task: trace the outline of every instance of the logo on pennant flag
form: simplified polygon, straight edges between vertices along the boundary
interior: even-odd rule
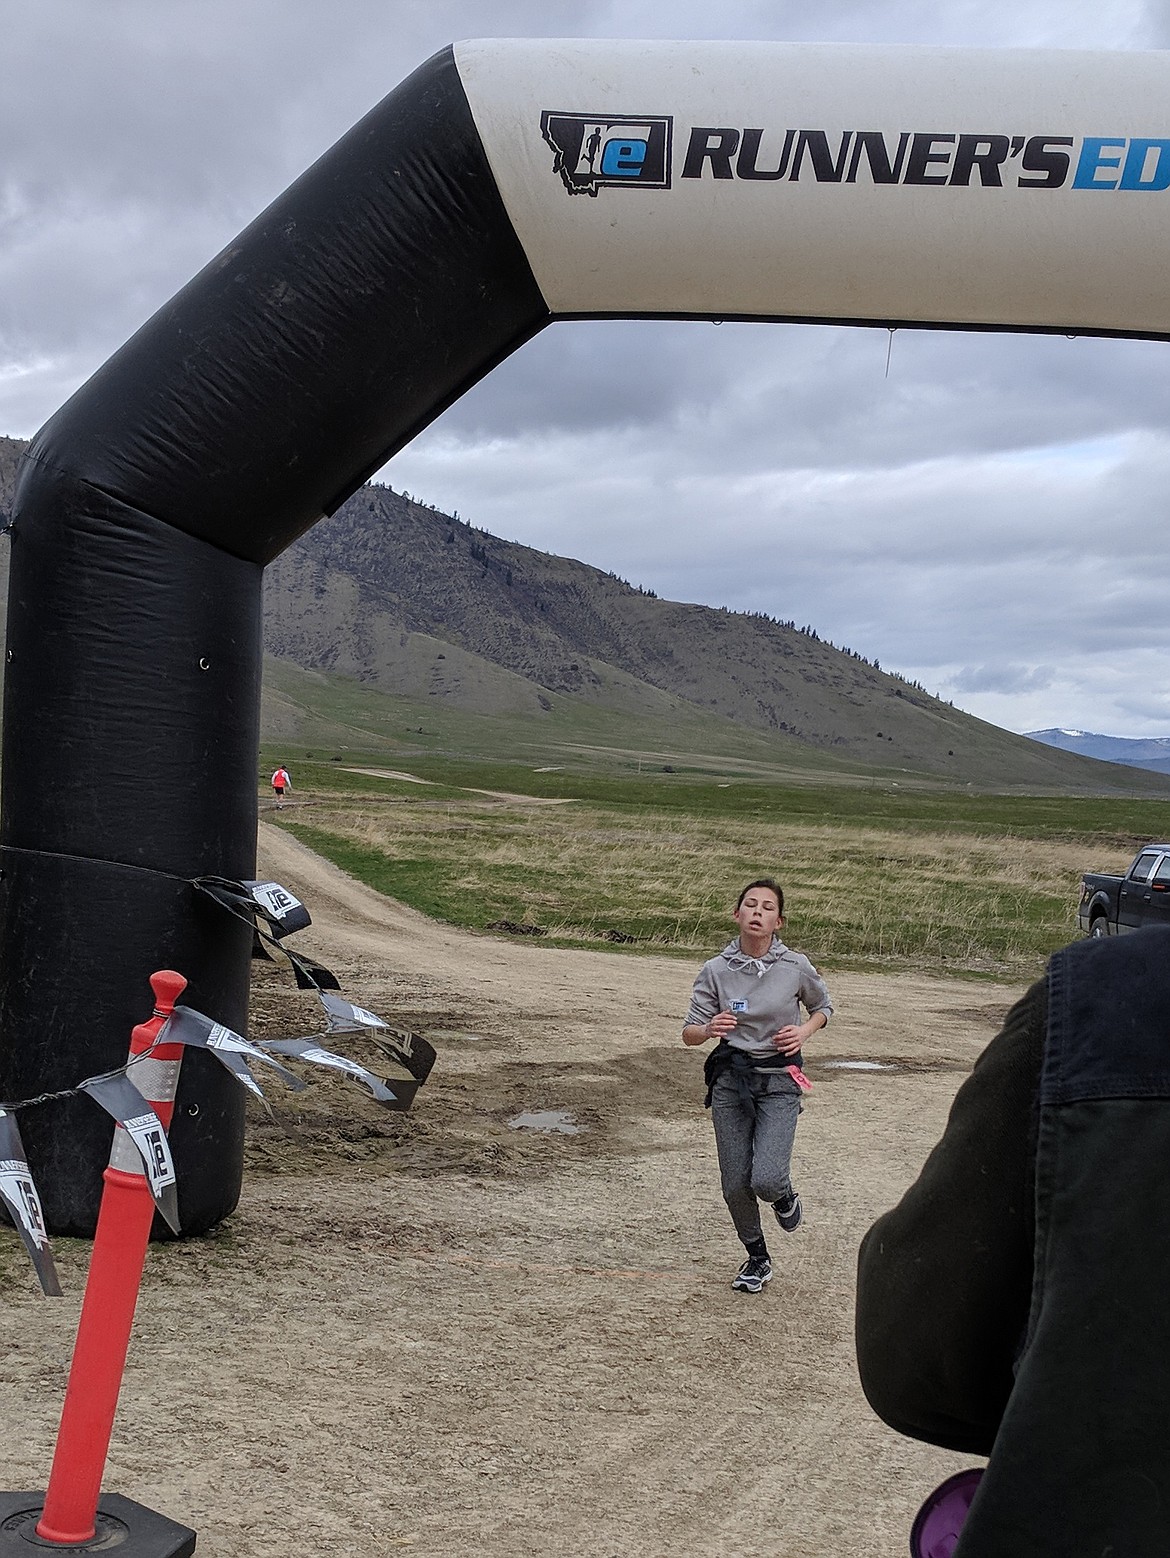
[[[28,1172],[28,1164],[22,1161],[5,1160],[0,1162],[0,1196],[19,1214],[22,1225],[39,1250],[47,1248],[49,1241],[36,1188]]]
[[[176,1183],[176,1174],[165,1132],[157,1116],[151,1112],[121,1122],[138,1147],[151,1185],[157,1192]]]

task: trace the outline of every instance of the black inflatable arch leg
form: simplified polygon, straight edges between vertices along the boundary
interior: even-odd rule
[[[35,466],[25,481],[22,524],[14,545],[7,649],[11,659],[5,710],[6,845],[0,882],[0,1008],[5,1014],[4,1097],[21,1099],[123,1063],[132,1025],[150,1014],[149,972],[176,967],[191,980],[186,1000],[239,1029],[245,1025],[251,938],[246,927],[202,901],[183,879],[210,872],[239,878],[254,875],[260,648],[261,569],[75,483],[44,482]],[[184,1060],[173,1133],[184,1229],[203,1229],[233,1210],[240,1190],[244,1093],[212,1056],[192,1051]],[[85,1097],[21,1111],[20,1125],[51,1229],[71,1235],[92,1232],[113,1124]],[[63,621],[71,631],[46,632],[45,624]]]
[[[132,1025],[149,1014],[149,973],[171,965],[190,979],[189,1003],[239,1030],[246,1024],[250,930],[198,898],[186,879],[200,875],[251,876],[255,853],[262,568],[482,375],[550,321],[549,311],[501,201],[449,49],[407,79],[135,335],[38,434],[27,459],[14,506],[0,828],[0,1099],[23,1100],[122,1063]],[[172,1135],[184,1230],[207,1229],[235,1206],[242,1174],[243,1092],[211,1056],[186,1056]],[[21,1110],[20,1124],[51,1231],[83,1235],[94,1228],[112,1127],[86,1098]]]

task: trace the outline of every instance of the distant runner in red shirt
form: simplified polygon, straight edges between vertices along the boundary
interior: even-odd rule
[[[291,780],[285,767],[281,766],[272,775],[271,784],[275,793],[277,809],[282,809],[283,798],[286,790],[292,790]]]

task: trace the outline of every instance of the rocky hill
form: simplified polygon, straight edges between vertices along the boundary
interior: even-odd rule
[[[594,567],[499,539],[385,487],[370,484],[269,566],[265,580],[265,648],[270,654],[307,670],[337,673],[382,691],[476,712],[543,719],[554,695],[636,716],[667,718],[684,706],[727,722],[729,750],[737,725],[774,736],[778,750],[814,749],[857,767],[891,769],[983,786],[1098,790],[1135,787],[1138,777],[979,722],[858,655],[821,641],[814,629],[776,618],[662,600]],[[0,513],[7,513],[22,443],[0,437]]]
[[[861,766],[901,769],[974,785],[1079,788],[1133,787],[1136,780],[981,722],[789,621],[663,600],[593,567],[498,539],[387,488],[369,485],[272,563],[266,577],[265,635],[270,652],[302,666],[346,674],[390,692],[437,699],[482,712],[540,714],[550,692],[633,711],[660,712],[678,699],[739,725],[774,734],[780,747],[796,742]]]

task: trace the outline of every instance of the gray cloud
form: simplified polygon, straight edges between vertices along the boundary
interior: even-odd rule
[[[1047,690],[1055,680],[1055,669],[1050,666],[1030,666],[1002,664],[997,666],[974,666],[964,668],[953,676],[952,684],[958,692],[994,692],[1010,694]]]

